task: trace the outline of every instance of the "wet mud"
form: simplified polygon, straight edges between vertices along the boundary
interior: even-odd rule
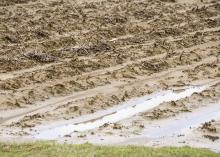
[[[47,126],[64,121],[68,122],[74,119],[79,119],[85,116],[101,113],[105,116],[111,108],[118,107],[124,103],[159,92],[171,90],[181,94],[184,87],[209,84],[220,80],[220,4],[218,0],[195,0],[191,1],[181,0],[155,0],[137,1],[121,0],[117,1],[107,0],[77,0],[73,2],[69,0],[1,0],[0,5],[0,133],[3,138],[14,136],[21,138],[41,126]],[[220,86],[218,82],[205,90],[177,100],[173,99],[169,101],[160,103],[152,109],[139,113],[112,123],[107,123],[92,130],[79,133],[75,135],[67,135],[61,140],[70,140],[76,138],[79,142],[99,138],[97,134],[105,138],[117,137],[121,138],[139,135],[149,123],[156,123],[162,120],[171,119],[182,114],[193,114],[195,110],[205,106],[212,108],[210,104],[218,102],[220,98]],[[191,138],[202,139],[219,144],[218,119],[209,119],[192,131]],[[194,136],[195,132],[202,136]]]

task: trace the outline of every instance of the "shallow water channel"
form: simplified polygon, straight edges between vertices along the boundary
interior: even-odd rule
[[[204,85],[205,86],[190,86],[186,87],[182,90],[177,92],[177,91],[170,90],[164,91],[146,96],[129,101],[118,106],[102,112],[98,112],[93,115],[84,116],[84,118],[82,117],[77,120],[71,120],[65,121],[65,123],[57,125],[53,125],[53,124],[46,127],[44,127],[38,130],[39,133],[31,135],[33,137],[39,139],[54,139],[61,138],[67,134],[71,134],[75,132],[81,132],[94,129],[104,125],[106,123],[115,123],[120,121],[131,117],[139,113],[148,111],[149,110],[160,105],[162,102],[176,101],[183,98],[188,97],[195,93],[199,93],[205,90],[208,86]]]

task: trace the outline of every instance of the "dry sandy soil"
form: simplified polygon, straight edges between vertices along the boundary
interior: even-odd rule
[[[89,142],[110,144],[115,142],[115,138],[120,139],[117,143],[122,144],[136,143],[157,146],[173,144],[200,146],[201,143],[207,143],[206,147],[217,149],[213,146],[220,146],[220,117],[206,123],[192,129],[185,134],[172,137],[160,138],[153,141],[148,139],[140,138],[148,126],[154,124],[159,126],[165,120],[172,122],[175,117],[194,114],[201,107],[212,108],[213,104],[220,106],[220,1],[218,0],[127,0],[11,0],[0,0],[0,130],[1,140],[15,138],[21,138],[33,132],[39,126],[60,123],[85,115],[108,109],[131,99],[169,89],[184,88],[185,86],[207,84],[215,82],[204,91],[176,101],[165,102],[153,109],[139,114],[114,124],[107,124],[97,129],[67,135],[61,139],[70,142],[77,143],[89,141]]]

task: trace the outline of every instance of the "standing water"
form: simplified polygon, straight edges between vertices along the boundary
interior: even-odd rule
[[[39,130],[39,134],[33,134],[34,138],[41,139],[56,139],[72,133],[75,132],[81,132],[97,128],[107,123],[115,123],[120,121],[131,117],[139,113],[144,112],[158,106],[162,103],[165,102],[176,101],[180,99],[185,98],[190,96],[194,93],[199,93],[205,90],[208,86],[190,86],[181,92],[177,92],[170,90],[164,91],[157,94],[152,95],[152,97],[143,97],[136,100],[138,101],[132,101],[133,105],[129,104],[127,107],[126,104],[122,104],[124,107],[115,112],[111,113],[113,114],[108,114],[97,119],[96,120],[92,119],[89,121],[76,124],[69,124],[71,123],[62,125],[41,130]]]

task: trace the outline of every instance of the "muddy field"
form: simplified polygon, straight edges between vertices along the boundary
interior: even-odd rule
[[[46,0],[0,0],[0,140],[11,140],[15,139],[36,140],[35,136],[48,129],[59,130],[59,126],[92,122],[115,113],[120,109],[116,107],[128,101],[157,93],[163,91],[172,91],[179,94],[191,86],[208,86],[203,90],[194,92],[177,100],[170,98],[168,102],[163,102],[154,107],[146,109],[121,119],[99,125],[95,128],[79,131],[70,129],[65,135],[56,137],[56,140],[77,143],[89,142],[101,144],[115,144],[115,138],[119,139],[116,144],[140,144],[153,146],[174,145],[189,145],[201,147],[206,147],[216,150],[220,147],[220,116],[213,117],[215,111],[220,112],[220,0],[133,0]],[[167,126],[174,127],[173,121],[185,116],[191,118],[194,123],[187,123],[183,129],[189,129],[182,134],[181,130],[177,130],[178,134],[174,136],[148,137],[150,128],[155,125],[158,129],[158,136],[166,120]],[[208,114],[212,115],[195,122],[197,112],[202,117]],[[48,136],[39,139],[51,139]]]

